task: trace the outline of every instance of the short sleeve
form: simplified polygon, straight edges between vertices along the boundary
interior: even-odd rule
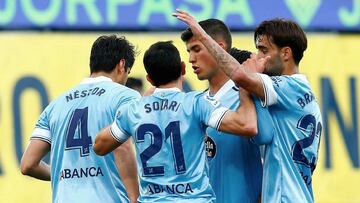
[[[126,89],[119,90],[117,91],[121,91],[120,96],[121,94],[121,99],[117,98],[115,99],[118,101],[118,105],[119,107],[130,102],[135,100],[139,100],[141,97],[140,93],[132,89],[125,87],[124,88]]]
[[[277,103],[277,96],[278,96],[274,88],[273,83],[271,79],[268,75],[262,74],[257,74],[259,75],[261,79],[263,84],[264,93],[265,97],[263,102],[262,100],[261,103],[263,107],[268,106],[269,106],[273,105]]]
[[[51,144],[51,134],[49,122],[49,108],[47,107],[41,114],[37,122],[33,131],[30,139],[33,140],[42,140]]]
[[[121,143],[123,143],[131,136],[129,132],[130,132],[129,127],[129,119],[127,119],[130,115],[130,108],[132,108],[131,102],[126,104],[125,104],[118,108],[114,121],[110,127],[110,132],[114,139]]]
[[[263,82],[265,98],[265,101],[261,101],[263,106],[268,106],[277,105],[288,108],[290,106],[294,103],[291,98],[292,96],[298,92],[298,90],[300,83],[294,78],[290,76],[273,76],[271,77],[267,75],[263,74],[259,74]]]
[[[205,125],[215,129],[218,130],[219,126],[220,126],[221,122],[225,115],[229,110],[228,108],[221,106],[220,102],[217,100],[205,94],[200,94],[195,102],[194,109],[199,115],[200,119]]]

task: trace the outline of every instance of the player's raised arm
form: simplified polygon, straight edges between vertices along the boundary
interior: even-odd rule
[[[195,18],[188,13],[184,11],[177,9],[173,16],[186,23],[190,28],[193,34],[193,36],[203,43],[210,53],[214,58],[221,69],[238,85],[261,98],[264,102],[265,98],[263,83],[260,77],[255,73],[251,70],[258,70],[264,69],[268,58],[258,59],[254,55],[251,62],[245,63],[241,65],[217,43],[206,33],[198,23]]]

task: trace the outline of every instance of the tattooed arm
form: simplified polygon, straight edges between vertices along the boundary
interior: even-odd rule
[[[262,71],[264,69],[265,65],[269,58],[258,59],[255,53],[250,58],[241,65],[229,54],[212,39],[202,28],[195,19],[195,18],[186,12],[177,9],[177,12],[172,14],[180,20],[186,23],[190,28],[192,32],[194,37],[201,41],[216,61],[218,65],[235,83],[251,93],[255,94],[263,100],[265,99],[264,89],[262,79],[252,70],[258,70]]]

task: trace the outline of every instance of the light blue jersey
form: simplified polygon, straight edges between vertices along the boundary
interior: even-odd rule
[[[103,128],[112,123],[118,108],[122,105],[134,99],[140,99],[139,93],[119,84],[112,82],[110,78],[102,77],[84,79],[79,85],[64,94],[49,104],[40,116],[32,135],[31,139],[39,139],[48,142],[51,146],[51,151],[50,155],[51,167],[52,201],[56,203],[96,203],[101,202],[112,203],[129,202],[125,189],[120,179],[115,161],[114,153],[111,153],[103,157],[97,156],[92,149],[96,134]]]
[[[140,193],[139,202],[180,202],[197,203],[214,202],[215,198],[213,190],[209,183],[207,168],[207,163],[204,144],[206,126],[218,128],[228,108],[221,107],[218,101],[206,97],[203,93],[197,92],[185,93],[176,88],[171,88],[167,89],[156,89],[153,95],[143,98],[139,101],[120,108],[116,120],[111,127],[111,131],[115,139],[120,142],[124,142],[132,134],[135,141],[140,179]]]
[[[220,132],[212,128],[208,128],[207,131],[206,150],[209,163],[209,174],[210,182],[216,195],[216,199],[218,203],[256,203],[260,197],[262,176],[262,166],[259,147],[253,143],[247,138]],[[233,81],[229,79],[219,90],[213,97],[221,102],[221,104],[235,111],[239,105],[239,89],[235,85]],[[205,92],[208,96],[209,91]]]
[[[318,151],[322,127],[322,120],[319,106],[308,82],[304,75],[297,74],[290,76],[285,76],[271,77],[261,74],[260,75],[264,83],[265,95],[265,105],[269,106],[269,110],[274,124],[274,136],[261,144],[266,144],[264,162],[264,170],[262,194],[262,202],[313,202],[312,179],[312,173],[315,168],[318,158]]]

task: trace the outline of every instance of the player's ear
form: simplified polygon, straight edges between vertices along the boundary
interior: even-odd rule
[[[185,75],[186,71],[186,66],[184,62],[182,60],[181,63],[181,75]]]
[[[217,42],[220,46],[221,47],[226,50],[226,45],[224,41],[217,41]]]
[[[121,59],[119,62],[117,68],[118,68],[117,72],[118,71],[123,74],[124,73],[126,72],[125,63],[125,59]]]
[[[153,81],[147,73],[146,77],[147,81],[151,83],[152,86],[155,86]]]
[[[284,61],[289,61],[292,57],[292,51],[290,47],[284,47],[279,51],[281,51],[281,55]]]

